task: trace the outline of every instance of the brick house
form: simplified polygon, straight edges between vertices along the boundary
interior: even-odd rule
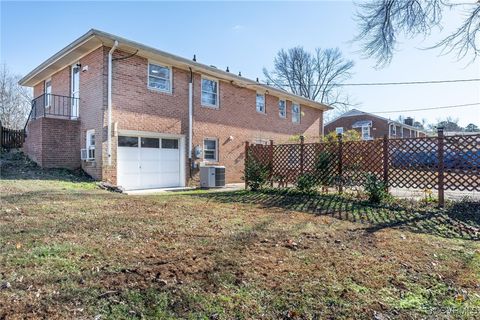
[[[311,139],[318,139],[322,132],[323,114],[330,107],[201,63],[180,57],[110,34],[92,29],[44,62],[20,80],[20,85],[34,87],[32,110],[27,126],[27,136],[23,151],[42,167],[81,168],[96,179],[110,182],[128,189],[171,187],[197,184],[199,167],[206,165],[225,165],[227,183],[240,182],[243,170],[245,142],[265,143],[272,139],[276,141],[286,141],[293,135],[301,134]]]
[[[333,131],[337,133],[342,133],[345,131],[354,129],[360,133],[363,140],[368,140],[382,138],[386,135],[390,138],[401,138],[422,137],[426,136],[426,132],[421,128],[414,126],[414,122],[412,118],[406,118],[403,123],[354,109],[353,109],[325,124],[324,133],[326,135]]]

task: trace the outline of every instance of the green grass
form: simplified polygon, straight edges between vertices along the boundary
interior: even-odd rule
[[[0,236],[0,285],[8,282],[9,288],[0,289],[0,318],[72,318],[131,319],[372,319],[375,314],[399,319],[474,318],[480,309],[480,246],[475,234],[477,220],[469,210],[476,210],[475,203],[456,205],[456,215],[451,208],[440,212],[429,205],[400,203],[374,206],[350,196],[301,194],[268,190],[256,193],[245,191],[213,193],[204,190],[145,196],[128,196],[99,190],[93,181],[74,172],[59,170],[42,170],[18,156],[1,169],[7,178],[1,181]]]

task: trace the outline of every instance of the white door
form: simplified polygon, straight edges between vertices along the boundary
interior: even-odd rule
[[[78,64],[74,64],[71,69],[71,101],[72,99],[71,106],[71,118],[76,120],[79,116],[79,105],[80,77],[80,65]]]
[[[148,188],[160,188],[181,186],[181,168],[180,145],[178,138],[162,138],[140,137],[119,136],[118,140],[117,161],[117,184],[128,190]]]

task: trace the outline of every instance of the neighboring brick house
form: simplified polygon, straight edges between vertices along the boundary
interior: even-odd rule
[[[19,81],[21,85],[34,87],[34,94],[24,150],[28,156],[44,167],[81,168],[96,179],[106,181],[131,189],[197,185],[199,165],[225,165],[227,182],[241,182],[244,163],[245,140],[254,143],[265,143],[272,139],[278,142],[287,141],[291,136],[301,134],[313,140],[321,135],[323,123],[323,112],[331,108],[324,105],[222,70],[173,55],[111,34],[92,29],[43,63]]]
[[[324,133],[326,135],[333,131],[337,133],[342,133],[346,131],[354,129],[360,133],[363,140],[368,140],[382,138],[386,135],[390,138],[401,138],[422,137],[426,136],[426,132],[421,128],[414,126],[413,118],[406,118],[403,123],[354,109],[353,109],[325,124]]]

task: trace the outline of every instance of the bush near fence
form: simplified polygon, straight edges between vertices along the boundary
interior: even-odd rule
[[[389,187],[401,187],[421,189],[438,189],[440,206],[444,201],[443,190],[480,191],[480,135],[456,136],[443,136],[443,130],[439,129],[437,137],[428,137],[393,139],[386,138],[367,141],[353,141],[343,142],[341,134],[336,141],[323,143],[304,143],[302,138],[301,143],[289,144],[274,144],[272,140],[270,145],[252,145],[246,144],[246,153],[251,161],[256,161],[269,168],[269,179],[271,187],[284,187],[297,183],[298,179],[306,174],[317,179],[318,185],[337,187],[341,193],[343,186],[365,186],[366,177],[373,175],[380,179]]]

